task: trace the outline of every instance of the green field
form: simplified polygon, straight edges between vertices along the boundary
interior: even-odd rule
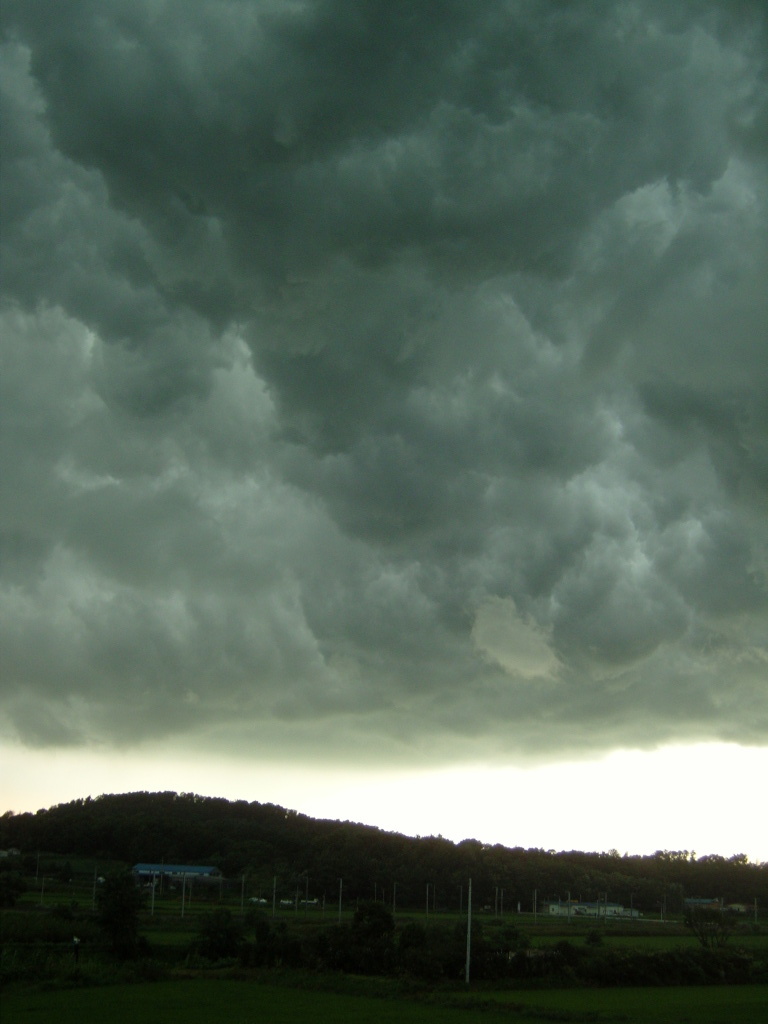
[[[768,986],[711,986],[705,987],[637,988],[509,992],[492,994],[491,999],[514,1009],[528,1020],[574,1020],[621,1021],[625,1024],[749,1024],[766,1024],[768,1020]]]
[[[459,1024],[468,1018],[464,1010],[419,1005],[403,1001],[293,989],[236,981],[214,981],[194,980],[23,995],[16,994],[3,998],[2,1024],[46,1024],[53,1020],[60,1024],[166,1024],[170,1021],[183,1021],[187,1024],[255,1024],[262,1021],[271,1024],[302,1024],[306,1022],[328,1022],[353,1021],[357,1024]]]
[[[527,1022],[596,1021],[600,1024],[765,1024],[768,1020],[768,986],[647,989],[587,990],[455,994],[448,997],[455,1005],[436,1005],[395,998],[377,998],[230,980],[175,981],[51,992],[6,992],[2,999],[2,1024],[95,1024],[163,1024],[178,1020],[190,1024],[257,1024],[294,1024],[353,1021],[360,1024],[452,1024],[480,1019],[518,1020]]]

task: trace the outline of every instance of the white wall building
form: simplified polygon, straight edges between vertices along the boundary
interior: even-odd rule
[[[550,901],[544,903],[542,909],[551,916],[569,917],[578,919],[589,918],[601,919],[606,918],[637,918],[641,916],[640,911],[633,908],[627,908],[620,904],[601,901],[597,902],[573,901]]]

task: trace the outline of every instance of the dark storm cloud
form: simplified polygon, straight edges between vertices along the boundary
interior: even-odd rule
[[[314,721],[331,743],[382,750],[383,737],[424,750],[527,752],[711,736],[764,742],[768,721],[768,393],[766,20],[760,4],[386,2],[41,2],[4,4],[3,121],[3,543],[4,715],[25,742],[41,745],[237,729],[238,743],[309,748]]]

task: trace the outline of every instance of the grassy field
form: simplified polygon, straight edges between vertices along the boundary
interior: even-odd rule
[[[255,1024],[266,1020],[270,1024],[294,1024],[353,1021],[357,1024],[457,1024],[482,1018],[542,1022],[562,1021],[637,1024],[762,1024],[768,1023],[768,986],[647,989],[590,990],[460,993],[448,997],[454,1005],[437,1005],[401,999],[344,994],[228,980],[177,981],[52,992],[5,992],[2,1001],[2,1024],[45,1024],[52,1020],[66,1024],[162,1024],[179,1019],[188,1024]]]
[[[529,1020],[576,1020],[621,1021],[625,1024],[741,1024],[766,1024],[768,1020],[768,986],[710,986],[705,987],[636,988],[509,992],[489,994],[492,1001],[512,1008],[519,1015]]]
[[[58,1024],[164,1024],[170,1021],[182,1021],[186,1024],[255,1024],[262,1021],[271,1024],[294,1024],[353,1021],[357,1024],[459,1024],[468,1020],[465,1010],[421,1005],[404,1001],[294,989],[238,981],[194,980],[23,995],[16,993],[3,998],[3,1024],[46,1024],[54,1019]]]

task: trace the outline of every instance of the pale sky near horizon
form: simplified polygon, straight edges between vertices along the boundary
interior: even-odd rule
[[[753,863],[768,863],[768,840],[760,784],[768,775],[768,750],[729,744],[699,744],[651,751],[616,751],[600,759],[515,768],[477,764],[422,771],[360,770],[261,763],[245,759],[200,760],[178,751],[122,752],[107,758],[92,752],[0,750],[0,776],[12,781],[4,787],[2,811],[31,811],[102,793],[176,791],[280,805],[320,819],[348,820],[414,836],[441,835],[457,843],[467,838],[514,847],[648,854],[661,850],[688,851],[700,856],[746,854]]]
[[[2,295],[0,303],[0,742],[5,773],[38,807],[83,794],[134,789],[131,779],[163,777],[162,788],[262,800],[413,832],[414,814],[435,810],[422,832],[464,830],[451,793],[474,791],[473,830],[490,840],[499,826],[494,797],[525,780],[537,829],[522,845],[549,845],[557,816],[594,837],[551,844],[655,848],[722,843],[722,852],[768,857],[751,813],[753,770],[764,772],[768,738],[768,9],[759,0],[604,0],[423,0],[5,0],[2,6]],[[603,791],[619,836],[601,840]],[[729,815],[728,830],[701,822]]]

